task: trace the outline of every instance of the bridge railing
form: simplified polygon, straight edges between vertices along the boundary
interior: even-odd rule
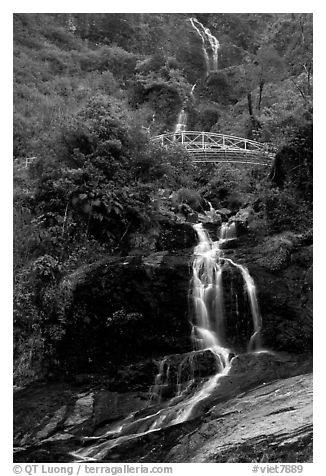
[[[32,156],[34,157],[29,157],[25,158],[25,168],[28,168],[29,165],[34,162],[37,158],[38,157]]]
[[[157,142],[164,146],[179,143],[186,147],[189,152],[223,150],[234,151],[238,151],[242,153],[249,152],[255,152],[255,151],[269,155],[271,152],[266,145],[266,144],[239,137],[223,134],[206,132],[192,131],[180,131],[182,132],[162,134],[157,136],[152,139],[153,142]]]

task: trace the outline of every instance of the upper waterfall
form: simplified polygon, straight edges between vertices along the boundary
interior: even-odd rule
[[[189,20],[192,26],[195,30],[199,36],[201,40],[203,53],[206,65],[207,75],[211,72],[216,72],[218,69],[218,51],[220,47],[220,44],[218,40],[211,32],[209,28],[205,28],[196,18],[190,18]]]

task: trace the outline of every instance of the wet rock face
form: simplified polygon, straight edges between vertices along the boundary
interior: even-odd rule
[[[239,270],[226,263],[223,269],[223,294],[224,314],[223,321],[224,325],[223,333],[221,336],[222,342],[225,347],[231,348],[234,353],[247,352],[249,345],[250,339],[254,332],[254,328],[250,305],[243,278]]]
[[[274,462],[304,462],[311,461],[312,455],[312,375],[306,374],[271,383],[252,390],[243,395],[217,405],[213,408],[196,430],[190,434],[178,439],[178,443],[169,453],[166,460],[172,462]]]
[[[203,378],[211,376],[222,370],[218,359],[214,353],[209,350],[197,351],[181,354],[177,354],[165,357],[162,361],[158,362],[156,375],[160,373],[161,377],[156,382],[151,391],[154,399],[167,398],[171,398],[177,394],[180,389],[184,389],[188,385],[198,383]]]
[[[187,317],[188,313],[188,289],[191,271],[189,266],[190,254],[178,255],[168,255],[166,251],[142,256],[132,256],[105,261],[80,275],[71,292],[71,303],[66,316],[66,334],[58,350],[58,357],[68,370],[75,372],[116,372],[118,365],[136,362],[148,357],[191,350],[190,329]]]
[[[71,373],[103,372],[116,375],[124,368],[138,362],[171,354],[189,352],[192,348],[188,318],[191,314],[191,302],[189,288],[192,273],[191,268],[192,248],[179,254],[165,251],[105,260],[80,273],[78,278],[66,277],[74,282],[71,292],[71,301],[66,314],[66,334],[58,348],[58,361]],[[273,237],[255,246],[250,245],[250,235],[244,235],[231,243],[224,251],[225,256],[247,267],[256,284],[258,300],[263,323],[261,337],[263,347],[274,350],[299,353],[312,351],[312,246],[307,238],[290,235]],[[247,351],[250,338],[253,333],[253,324],[247,295],[244,290],[244,282],[238,270],[231,266],[225,266],[223,273],[224,318],[221,333],[221,343],[236,353]],[[135,387],[142,382],[148,386],[153,383],[154,371],[141,371],[138,367],[125,373],[127,383]],[[219,226],[211,223],[211,235],[219,233]]]
[[[263,320],[262,335],[262,339],[264,344],[267,348],[297,353],[306,352],[310,352],[312,348],[313,329],[312,312],[312,268],[303,268],[296,265],[291,265],[283,271],[276,274],[272,274],[259,267],[252,265],[250,270],[257,284],[260,309]]]
[[[69,440],[74,437],[87,436],[105,433],[107,429],[121,419],[126,418],[130,413],[141,410],[148,405],[148,394],[141,392],[135,392],[121,393],[109,390],[97,384],[95,388],[57,383],[55,384],[36,384],[32,387],[16,391],[14,397],[15,404],[14,427],[14,445],[18,447],[36,445],[40,442],[50,443],[56,445],[62,441],[69,447]],[[73,458],[67,454],[68,460]]]
[[[242,261],[247,267],[256,284],[259,306],[263,324],[261,334],[263,346],[270,349],[296,353],[311,352],[313,332],[312,310],[312,246],[306,236],[285,234],[268,238],[265,242],[246,250],[240,246],[234,251],[234,259]]]
[[[286,355],[278,356],[267,353],[255,354],[245,354],[232,358],[230,373],[222,377],[214,392],[198,406],[192,420],[153,432],[143,434],[139,425],[165,405],[160,406],[149,400],[149,395],[142,392],[117,393],[99,385],[88,387],[63,384],[40,384],[17,391],[14,396],[15,411],[14,430],[14,439],[17,450],[13,459],[17,462],[72,462],[76,453],[81,450],[94,449],[95,460],[99,462],[242,462],[260,461],[265,453],[264,461],[289,462],[307,461],[311,458],[312,408],[312,389],[311,362]],[[135,420],[123,434],[127,438],[119,438],[120,434],[111,434],[127,420],[130,424],[130,413],[135,414]],[[175,365],[179,364],[180,356],[171,356]],[[203,352],[199,364],[209,357]]]

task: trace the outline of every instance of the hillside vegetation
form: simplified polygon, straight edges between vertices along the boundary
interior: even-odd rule
[[[226,208],[235,214],[242,208],[251,206],[256,214],[250,229],[260,240],[280,232],[307,234],[311,227],[312,195],[312,15],[308,14],[14,14],[14,235],[15,375],[18,383],[53,375],[60,366],[59,348],[66,332],[66,307],[69,300],[60,287],[64,277],[104,258],[121,256],[150,248],[156,239],[156,250],[166,249],[162,235],[180,213],[189,216],[207,209],[207,199],[218,209]],[[183,106],[187,109],[190,130],[221,132],[269,143],[277,152],[271,179],[262,168],[245,169],[226,165],[201,167],[190,163],[184,150],[176,145],[166,150],[150,142],[150,136],[173,130],[178,114]],[[188,21],[195,15],[220,41],[219,70],[207,76],[201,42]],[[116,320],[119,337],[124,335],[124,323],[134,322],[137,316],[126,313],[121,303],[121,309],[106,318]],[[25,169],[25,157],[37,157],[29,167]],[[190,93],[195,83],[194,98]]]

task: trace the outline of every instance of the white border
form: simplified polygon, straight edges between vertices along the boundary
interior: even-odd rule
[[[2,107],[1,122],[2,139],[1,144],[1,203],[3,212],[1,219],[2,226],[1,241],[1,290],[2,294],[1,309],[1,355],[2,417],[1,440],[0,444],[2,464],[6,467],[1,470],[3,475],[12,474],[12,406],[11,402],[12,372],[12,214],[12,14],[19,12],[31,13],[36,12],[151,12],[155,13],[204,12],[241,13],[246,12],[269,13],[280,13],[291,12],[314,13],[314,94],[315,98],[314,127],[314,230],[315,234],[314,287],[314,358],[315,362],[314,397],[314,428],[315,436],[313,465],[305,465],[304,474],[323,474],[322,463],[324,456],[325,389],[324,350],[326,312],[324,297],[325,279],[324,264],[325,210],[323,202],[326,192],[324,184],[326,175],[325,170],[326,159],[324,149],[325,123],[324,118],[326,111],[324,102],[326,85],[324,65],[325,59],[324,48],[326,44],[324,33],[326,28],[325,8],[320,1],[286,1],[275,0],[271,2],[254,1],[238,2],[233,1],[223,2],[165,1],[161,3],[138,1],[133,3],[121,0],[117,2],[99,1],[86,2],[57,0],[44,2],[36,1],[14,1],[1,6],[1,26],[0,30],[1,40],[1,103]],[[251,474],[251,465],[239,464],[209,465],[202,466],[197,465],[178,465],[178,471],[173,474],[194,474],[201,470],[209,474]]]

